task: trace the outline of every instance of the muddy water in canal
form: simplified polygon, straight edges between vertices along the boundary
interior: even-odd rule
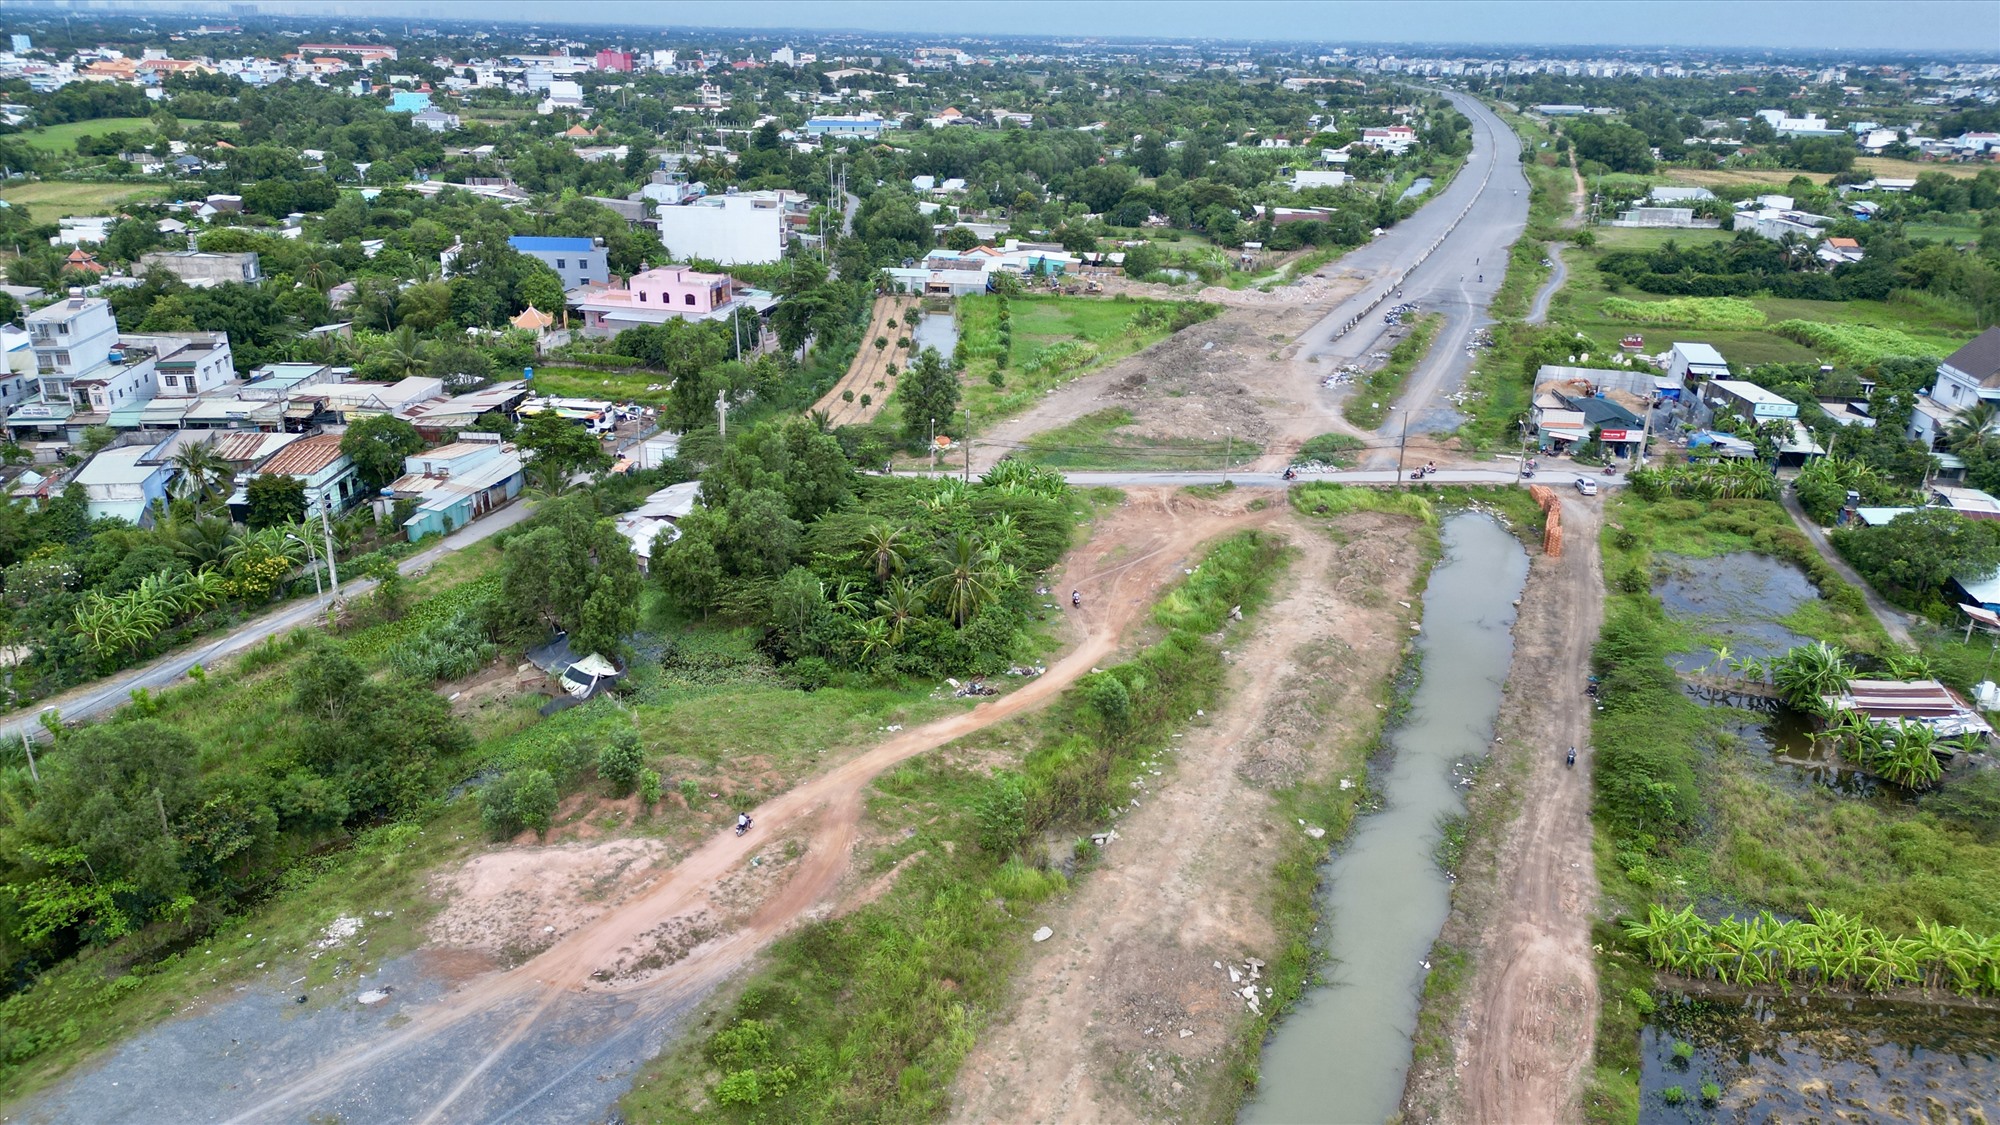
[[[1463,812],[1462,787],[1469,767],[1486,753],[1512,653],[1513,607],[1527,575],[1527,556],[1512,537],[1487,516],[1466,513],[1449,517],[1440,529],[1445,554],[1427,584],[1421,638],[1422,674],[1405,723],[1386,736],[1391,755],[1377,765],[1370,782],[1383,807],[1361,818],[1324,872],[1321,900],[1326,985],[1310,989],[1265,1046],[1256,1100],[1241,1115],[1251,1125],[1381,1122],[1396,1110],[1402,1091],[1426,968],[1424,960],[1447,915],[1449,884],[1433,859],[1441,818]]]

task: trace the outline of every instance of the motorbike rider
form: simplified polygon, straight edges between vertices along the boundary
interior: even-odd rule
[[[745,812],[739,812],[736,824],[737,831],[740,834],[748,829],[751,823],[751,819]]]
[[[1080,608],[1080,591],[1076,590],[1072,590],[1072,604],[1073,608]]]
[[[1567,755],[1566,762],[1567,766],[1574,767],[1576,760],[1576,748],[1572,746],[1569,750]]]

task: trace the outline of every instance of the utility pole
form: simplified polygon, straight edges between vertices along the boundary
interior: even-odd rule
[[[31,777],[35,785],[39,787],[39,778],[32,747],[32,742],[24,726],[21,732],[21,736]]]
[[[716,409],[718,416],[718,423],[719,437],[726,439],[726,391],[719,390],[716,402]]]
[[[1396,479],[1400,488],[1404,479],[1404,460],[1409,420],[1409,413],[1403,412],[1403,424],[1398,446],[1398,458]]]
[[[322,497],[320,515],[325,545],[330,584],[334,600],[339,600],[339,584],[335,558],[334,542],[331,534],[329,513],[332,503],[332,496],[328,494]]]
[[[930,473],[934,476],[936,472],[937,455],[936,436],[936,420],[933,416],[929,421],[929,437]]]
[[[972,449],[972,412],[968,406],[966,412],[966,426],[964,440],[965,449],[964,458],[964,472],[963,481],[968,487],[970,482],[971,453]]]
[[[1229,483],[1229,473],[1233,450],[1233,430],[1225,426],[1225,456],[1222,468],[1222,481],[1225,485]]]
[[[164,809],[162,796],[159,788],[155,787],[153,794],[162,827],[163,836],[171,838],[170,827]]]

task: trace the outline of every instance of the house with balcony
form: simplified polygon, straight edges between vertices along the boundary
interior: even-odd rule
[[[1911,419],[1909,436],[1931,448],[1941,439],[1947,426],[1962,412],[1976,406],[1982,401],[2000,404],[2000,327],[1992,327],[1939,363],[1933,385],[1927,395],[1918,399]]]
[[[733,282],[727,275],[698,272],[684,265],[652,269],[633,276],[624,286],[589,289],[573,303],[584,319],[582,329],[587,335],[606,336],[640,325],[658,325],[674,319],[722,319],[734,312]]]
[[[148,353],[154,355],[159,387],[158,397],[189,399],[222,388],[236,379],[231,343],[226,332],[191,332],[171,334],[121,335],[118,340],[128,357]]]
[[[116,322],[106,299],[85,297],[74,289],[68,298],[29,313],[24,319],[33,356],[33,398],[10,414],[6,423],[10,439],[23,442],[77,440],[85,426],[107,423],[112,409],[142,406],[158,390],[152,355],[129,357],[119,345]]]
[[[305,510],[309,513],[319,511],[323,505],[335,516],[349,507],[361,494],[362,488],[355,465],[340,449],[341,434],[324,433],[300,438],[285,445],[250,472],[238,476],[236,489],[227,502],[233,517],[239,520],[247,518],[248,510],[247,488],[251,480],[259,476],[291,476],[305,483]]]

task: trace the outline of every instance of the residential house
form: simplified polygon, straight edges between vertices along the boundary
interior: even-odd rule
[[[1405,154],[1417,143],[1415,130],[1408,126],[1398,125],[1378,128],[1364,128],[1359,143],[1398,156]]]
[[[399,501],[415,499],[418,505],[402,524],[407,538],[413,542],[428,535],[446,535],[518,496],[525,482],[521,452],[495,434],[469,433],[450,443],[405,458],[405,474],[395,481],[374,501],[379,518],[386,516]]]
[[[619,516],[616,522],[617,530],[629,540],[642,570],[648,569],[654,543],[662,532],[668,533],[670,541],[679,537],[678,523],[689,515],[698,504],[701,482],[691,481],[669,486],[648,496],[640,506]]]
[[[432,105],[430,93],[418,91],[397,91],[392,94],[387,107],[388,112],[415,114],[428,110]]]
[[[1731,379],[1710,379],[1703,388],[1702,400],[1715,409],[1729,411],[1754,424],[1776,419],[1792,419],[1798,417],[1798,405],[1755,384]]]
[[[192,287],[205,288],[224,283],[259,283],[262,279],[259,255],[255,252],[218,253],[195,250],[178,250],[143,254],[139,259],[137,273],[143,276],[159,271],[172,274]]]
[[[1682,383],[1691,385],[1704,379],[1729,378],[1731,373],[1728,363],[1712,345],[1701,343],[1675,342],[1670,350],[1666,365],[1666,375]]]
[[[159,387],[158,396],[164,398],[192,398],[221,388],[236,378],[231,345],[226,332],[194,332],[173,334],[123,335],[118,338],[128,357],[149,352],[154,356]]]
[[[1344,170],[1324,170],[1294,169],[1292,175],[1291,188],[1295,191],[1313,187],[1339,187],[1344,185],[1349,178]]]
[[[344,423],[380,414],[395,414],[400,416],[418,403],[444,397],[444,382],[436,377],[412,376],[393,383],[355,382],[337,382],[318,386],[312,394],[323,402],[325,410],[340,417]]]
[[[442,111],[434,108],[429,108],[411,115],[411,122],[413,126],[426,129],[435,133],[455,131],[461,128],[461,120],[459,115]]]
[[[305,510],[310,514],[323,508],[336,515],[345,510],[362,491],[355,464],[340,450],[341,434],[323,433],[297,439],[284,446],[249,473],[238,478],[238,488],[226,503],[237,519],[246,518],[248,510],[247,487],[252,479],[262,476],[287,476],[300,479],[305,485]]]
[[[103,450],[90,460],[73,480],[85,490],[88,514],[90,519],[117,518],[139,526],[150,526],[154,501],[166,500],[175,471],[171,464],[146,463],[145,459],[152,446],[132,445]]]
[[[544,263],[557,273],[565,290],[606,283],[610,280],[607,251],[601,239],[578,237],[514,236],[509,238],[509,244],[514,250]]]
[[[73,289],[70,297],[27,314],[24,319],[34,357],[35,400],[18,408],[7,418],[7,426],[14,440],[54,440],[63,437],[79,410],[91,411],[90,394],[94,388],[107,403],[124,404],[137,390],[150,399],[151,361],[127,369],[117,345],[117,327],[107,300],[85,297]],[[96,424],[104,419],[93,418],[75,425]]]
[[[50,240],[50,246],[70,245],[75,246],[102,244],[108,237],[110,229],[119,219],[115,216],[68,216],[58,219],[59,234]]]
[[[584,318],[582,329],[588,335],[603,336],[644,324],[661,324],[674,319],[719,319],[733,313],[733,283],[727,275],[702,273],[685,266],[660,267],[634,275],[624,286],[588,289],[573,302]]]
[[[445,399],[423,401],[408,407],[398,415],[412,423],[427,441],[443,441],[449,435],[471,429],[483,417],[494,416],[512,421],[517,418],[519,409],[530,391],[527,380],[513,380]]]
[[[1937,377],[1927,396],[1918,398],[1911,420],[1910,437],[1930,447],[1935,446],[1949,424],[1962,412],[1984,401],[2000,404],[2000,327],[1989,328],[1946,358],[1937,368]]]
[[[1815,249],[1815,256],[1830,267],[1864,260],[1865,253],[1858,240],[1846,237],[1828,237]]]

